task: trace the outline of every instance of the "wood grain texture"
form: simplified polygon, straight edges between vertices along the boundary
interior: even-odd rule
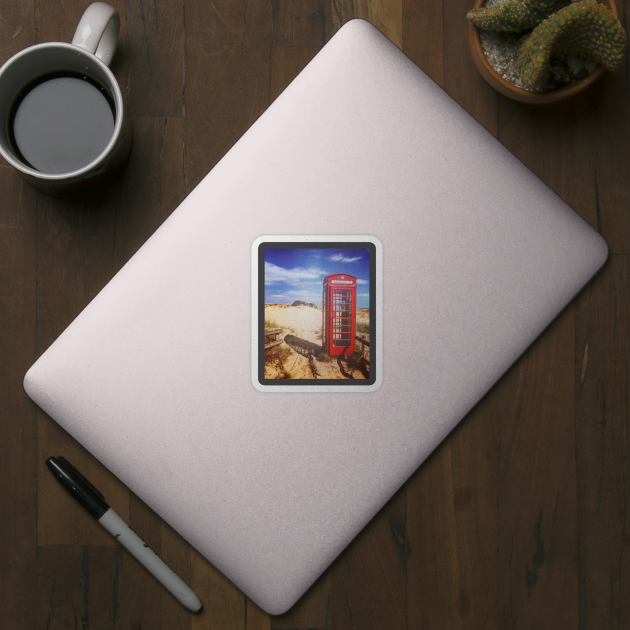
[[[575,342],[574,307],[570,305],[502,379],[499,430],[497,596],[497,623],[509,628],[576,628],[578,623],[575,426],[574,346]]]
[[[410,552],[410,545],[406,531],[406,490],[404,486],[387,504],[368,525],[342,553],[332,566],[332,627],[336,630],[352,630],[356,628],[387,628],[391,630],[404,630],[407,626],[407,605],[406,578],[407,562]]]
[[[186,191],[192,190],[207,173],[255,121],[269,104],[269,49],[271,42],[271,13],[269,4],[261,0],[255,0],[244,3],[222,0],[211,3],[195,2],[186,5],[185,22],[185,110]]]
[[[127,4],[126,15],[127,39],[130,43],[125,50],[128,113],[132,116],[181,116],[183,107],[183,0],[172,0],[165,2],[158,0],[136,0]]]
[[[590,172],[591,186],[594,190],[595,201],[588,216],[589,220],[602,234],[607,241],[611,252],[622,254],[630,254],[630,214],[627,210],[630,206],[630,179],[628,175],[628,153],[624,148],[630,145],[630,63],[626,53],[626,62],[617,73],[606,75],[601,79],[597,87],[597,91],[590,95],[594,102],[594,116],[588,121],[589,135],[589,152],[594,169]],[[621,5],[620,16],[626,25],[626,33],[630,30],[627,23],[630,10],[627,2]]]
[[[86,628],[98,630],[108,630],[114,627],[114,618],[117,611],[116,547],[108,547],[73,545],[64,546],[42,547],[38,550],[38,571],[35,586],[38,596],[35,608],[37,622],[31,627],[52,630],[67,630],[73,628]]]
[[[9,621],[15,630],[26,630],[35,626],[35,610],[32,603],[37,567],[36,545],[37,541],[37,433],[36,408],[25,395],[22,386],[22,376],[36,358],[36,346],[33,332],[36,326],[35,304],[36,300],[36,194],[4,160],[0,158],[0,443],[3,447],[0,462],[0,598],[0,619]],[[23,48],[36,42],[34,7],[31,2],[21,1],[0,6],[0,64]]]
[[[0,468],[0,581],[0,618],[13,620],[16,630],[34,627],[33,611],[29,603],[36,570],[37,517],[37,408],[27,397],[21,385],[24,374],[37,357],[34,331],[36,327],[35,307],[36,299],[36,193],[21,180],[17,173],[0,159],[0,198],[13,203],[0,202],[0,443],[3,447]]]
[[[606,238],[612,253],[628,253],[630,239],[628,214],[621,209],[630,205],[630,182],[627,176],[628,164],[627,152],[622,155],[622,146],[630,140],[630,125],[625,107],[619,103],[630,102],[623,74],[604,75],[595,88],[566,101],[544,107],[544,117],[538,107],[514,102],[502,96],[498,100],[498,128],[500,141]],[[526,132],[528,136],[526,143],[522,137]]]
[[[272,46],[291,47],[306,47],[321,46],[327,42],[330,37],[331,21],[331,5],[329,1],[323,0],[272,0]]]
[[[408,630],[420,630],[426,628],[485,628],[496,616],[498,489],[498,424],[501,387],[493,388],[411,478],[407,484],[407,533],[411,548],[407,568]]]
[[[2,4],[2,20],[0,20],[0,60],[2,64],[13,55],[26,47],[37,43],[35,4],[28,0],[18,0],[14,2]]]
[[[444,88],[444,60],[442,52],[443,48],[443,5],[441,0],[403,0],[402,10],[403,14],[402,47],[403,52],[440,86]]]
[[[36,192],[0,161],[0,443],[6,446],[0,466],[0,589],[0,626],[21,630],[66,628],[284,630],[472,628],[610,628],[624,630],[630,625],[628,495],[628,424],[630,329],[630,156],[630,64],[603,78],[596,87],[573,100],[540,108],[514,103],[497,94],[480,78],[468,54],[465,13],[473,2],[412,0],[145,0],[127,3],[112,0],[122,17],[121,41],[112,68],[126,97],[134,132],[133,152],[124,174],[105,192],[72,201],[54,200]],[[339,28],[354,16],[371,21],[608,240],[613,256],[596,279],[528,351],[287,614],[271,618],[246,597],[33,404],[21,390],[23,373],[134,253]],[[114,544],[53,481],[43,462],[50,454],[65,454],[87,474],[121,515],[197,591],[205,606],[197,616],[184,611],[120,546]],[[0,62],[36,41],[69,41],[88,2],[41,0],[0,0]],[[629,0],[618,2],[622,23],[626,23]]]
[[[575,360],[578,515],[579,608],[580,628],[585,629],[630,627],[630,566],[628,562],[630,551],[630,530],[627,519],[630,506],[630,435],[628,428],[630,416],[630,404],[627,393],[630,388],[630,372],[628,365],[630,354],[630,261],[628,256],[613,255],[600,274],[576,301],[576,355]]]

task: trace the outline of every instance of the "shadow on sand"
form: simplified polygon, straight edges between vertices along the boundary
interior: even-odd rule
[[[354,380],[353,372],[356,370],[360,371],[365,379],[369,379],[369,370],[364,360],[356,360],[352,357],[347,356],[337,356],[337,363],[341,372],[345,378]]]
[[[284,341],[295,351],[305,356],[311,354],[315,354],[316,356],[323,351],[321,344],[316,344],[293,335],[289,334],[285,336]]]

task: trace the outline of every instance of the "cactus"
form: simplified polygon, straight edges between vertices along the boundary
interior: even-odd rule
[[[499,4],[469,11],[466,16],[474,25],[483,30],[512,33],[532,29],[559,8],[567,4],[568,0],[508,0]]]
[[[548,67],[549,60],[554,53],[564,53],[598,63],[610,70],[616,69],[623,59],[627,41],[626,35],[615,15],[607,8],[597,3],[586,0],[569,5],[542,21],[523,42],[517,55],[517,68],[526,84],[533,85],[542,79]]]

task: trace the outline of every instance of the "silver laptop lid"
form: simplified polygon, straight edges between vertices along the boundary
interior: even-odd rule
[[[245,135],[27,373],[24,388],[35,401],[262,608],[277,615],[291,606],[461,419],[605,262],[608,247],[600,236],[368,22],[357,20],[348,22]],[[369,313],[369,384],[317,384],[314,377],[275,387],[265,365],[258,365],[265,336],[265,304],[301,295],[316,306],[276,307],[276,311],[323,307],[324,278],[339,279],[352,276],[358,326],[362,299]],[[317,317],[333,316],[341,298],[332,293]],[[296,250],[294,264],[284,257],[283,243]],[[301,336],[277,322],[285,335]]]

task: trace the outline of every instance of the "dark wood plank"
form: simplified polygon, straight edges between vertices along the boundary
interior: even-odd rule
[[[578,625],[577,558],[577,533],[575,525],[577,514],[575,445],[574,326],[574,305],[563,312],[507,374],[501,384],[501,396],[499,434],[497,599],[497,623],[500,627],[553,629],[561,627],[574,628]]]
[[[534,459],[535,483],[529,504],[513,491],[509,503],[519,506],[516,514],[511,515],[514,538],[507,539],[511,528],[500,528],[507,533],[499,542],[499,567],[502,559],[520,557],[520,565],[526,563],[525,584],[522,576],[510,571],[512,582],[508,588],[506,579],[500,581],[500,619],[508,619],[515,626],[537,622],[541,627],[553,627],[559,623],[578,624],[576,554],[581,553],[576,536],[574,499],[571,495],[575,467],[572,443],[574,433],[564,412],[569,404],[568,385],[563,385],[567,401],[558,411],[563,414],[554,418],[556,433],[547,443],[547,475],[545,480],[540,478],[542,446],[536,446]],[[600,130],[607,126],[601,115],[601,93],[592,90],[569,101],[542,108],[515,103],[499,96],[499,139],[554,190],[593,225],[601,231],[604,215],[616,216],[610,199],[627,189],[627,182],[621,181],[613,188],[610,181],[607,190],[607,210],[602,213],[598,160],[609,164],[610,154],[605,157]],[[548,375],[538,377],[541,381],[556,378],[556,371],[573,375],[569,362],[568,337],[565,365],[547,369]],[[517,487],[517,481],[501,468],[502,488]],[[507,515],[513,511],[512,505],[505,511],[506,494],[501,494],[500,514]],[[530,430],[544,436],[544,429],[537,421]],[[548,549],[556,540],[562,545],[555,552]],[[527,438],[519,434],[518,443],[524,447]],[[584,604],[581,597],[579,616],[581,624]],[[520,593],[520,603],[515,606],[515,590]],[[545,566],[551,556],[556,566]],[[557,468],[558,460],[564,460],[563,469]],[[545,626],[540,621],[544,609],[545,613]],[[610,92],[611,102],[618,102],[616,97]],[[538,496],[543,485],[548,489]],[[557,509],[553,495],[554,491],[557,497]],[[624,123],[619,130],[623,137]],[[549,447],[555,443],[557,451]]]
[[[250,598],[245,597],[246,619],[245,626],[245,630],[271,630],[270,616],[249,599]]]
[[[500,390],[497,386],[478,404],[411,478],[407,485],[407,531],[411,552],[407,565],[408,630],[420,630],[424,628],[477,628],[494,627],[490,620],[496,619],[498,458],[498,425]]]
[[[573,131],[583,135],[587,133],[577,157],[587,152],[593,165],[589,180],[595,200],[588,208],[588,215],[582,210],[577,210],[597,228],[608,242],[611,252],[630,254],[630,214],[627,210],[630,206],[630,156],[626,149],[630,144],[630,53],[627,49],[625,63],[614,73],[606,72],[599,83],[581,97],[588,103],[584,118],[580,125],[575,125]],[[630,0],[621,0],[617,5],[620,21],[626,32],[630,33]],[[567,172],[574,174],[575,158],[566,164]],[[571,177],[572,185],[579,185],[579,174]]]
[[[332,626],[335,630],[372,629],[404,630],[407,624],[406,570],[410,547],[406,532],[406,487],[403,487],[341,554],[332,566]]]
[[[443,31],[443,10],[442,1],[428,0],[403,0],[403,10],[402,50],[426,73],[440,86],[444,86]]]
[[[185,117],[186,191],[191,191],[269,105],[269,48],[271,41],[271,13],[269,3],[262,0],[255,0],[244,3],[236,3],[231,0],[223,0],[211,3],[194,2],[186,6],[185,19]]]
[[[272,46],[292,47],[296,46],[303,47],[322,46],[330,38],[331,14],[331,4],[329,0],[272,0]]]
[[[37,43],[37,39],[34,3],[28,0],[18,0],[14,2],[4,2],[2,5],[2,20],[0,20],[0,64],[2,64],[12,56],[24,48]]]
[[[116,547],[109,547],[66,545],[62,546],[44,547],[38,549],[38,569],[37,580],[33,587],[38,596],[34,608],[38,621],[31,627],[51,630],[67,630],[71,628],[87,628],[98,630],[111,630],[114,626],[114,619],[117,609]]]
[[[181,116],[183,105],[183,0],[138,0],[127,3],[126,18],[126,38],[128,43],[125,49],[127,77],[127,99],[128,111],[131,116]]]
[[[36,264],[35,236],[36,232],[36,194],[4,160],[0,160],[0,272],[0,433],[0,444],[4,446],[0,468],[0,513],[0,588],[3,594],[0,598],[0,618],[12,621],[13,627],[19,630],[33,627],[31,586],[35,578],[37,529],[37,477],[36,407],[27,397],[22,386],[23,375],[37,358],[35,338]]]
[[[626,62],[618,72],[605,74],[592,92],[583,95],[594,101],[587,118],[580,127],[585,127],[589,133],[582,145],[582,153],[588,151],[593,167],[589,180],[595,199],[589,207],[590,212],[586,217],[602,234],[607,241],[611,252],[630,255],[630,214],[627,210],[630,206],[630,160],[627,148],[630,144],[630,120],[628,104],[630,100],[630,64],[626,52]],[[622,20],[625,6],[626,33],[629,32],[628,16],[630,12],[630,2],[618,3]],[[567,163],[567,168],[575,168],[575,159]],[[573,185],[579,185],[577,177],[571,177]],[[574,131],[584,135],[583,129],[575,127]],[[584,210],[578,210],[584,216]]]
[[[36,580],[36,563],[37,519],[36,503],[37,485],[36,408],[25,395],[22,386],[23,375],[36,358],[35,328],[36,276],[35,234],[36,230],[36,194],[4,160],[0,158],[0,426],[0,444],[4,445],[0,469],[0,539],[3,543],[0,547],[0,619],[16,630],[25,630],[36,627],[33,584]],[[22,1],[0,4],[0,65],[24,47],[35,43],[36,38],[33,2]]]
[[[628,194],[628,180],[620,175],[620,169],[627,168],[627,158],[622,158],[615,150],[616,143],[611,141],[610,114],[616,112],[615,134],[621,139],[627,136],[627,116],[619,116],[624,89],[622,77],[607,76],[599,84],[605,89],[594,89],[568,101],[541,108],[514,103],[499,96],[499,139],[569,204],[608,238],[612,251],[627,251],[627,225],[619,214],[619,202],[623,203]],[[503,606],[509,609],[512,621],[540,619],[543,608],[550,612],[545,618],[553,628],[553,623],[580,623],[580,627],[602,627],[595,624],[584,625],[588,599],[593,583],[580,569],[580,596],[579,615],[575,603],[578,576],[575,554],[581,559],[591,557],[593,539],[588,536],[575,540],[575,509],[588,513],[590,496],[582,494],[582,484],[590,484],[578,475],[578,508],[573,507],[573,499],[569,496],[574,466],[567,445],[561,448],[565,459],[564,482],[559,472],[548,479],[549,485],[556,486],[559,499],[557,514],[564,505],[565,515],[552,517],[556,512],[551,497],[545,496],[537,519],[535,501],[531,503],[526,518],[527,526],[520,536],[529,536],[530,557],[527,575],[532,584],[546,569],[535,570],[536,554],[538,549],[538,562],[542,561],[541,549],[546,562],[550,554],[546,547],[550,540],[557,540],[556,530],[562,528],[565,532],[561,553],[553,554],[556,566],[553,590],[554,599],[544,600],[551,584],[527,590],[535,593],[525,607],[514,610],[510,588],[503,591]],[[582,449],[580,442],[581,423],[586,420],[578,397],[576,413],[578,462]],[[500,541],[500,559],[519,549],[526,559],[526,551],[518,541],[511,545]],[[586,449],[590,472],[603,465],[603,451],[598,452],[596,466],[593,453]],[[585,345],[578,340],[575,361],[578,366]],[[559,608],[561,599],[565,601],[566,611],[562,622]],[[591,601],[604,606],[600,591]],[[564,428],[567,441],[573,439],[568,424]],[[597,416],[588,423],[592,428],[602,417]],[[552,461],[558,456],[550,450],[547,456]],[[570,370],[568,358],[561,371]],[[601,364],[601,378],[606,374],[606,366]],[[590,568],[595,573],[598,567],[591,561]],[[506,483],[513,486],[515,481],[508,477]],[[532,550],[532,535],[537,542]],[[555,376],[549,367],[549,377]]]
[[[630,435],[628,431],[630,376],[628,361],[630,354],[630,261],[627,256],[613,255],[596,279],[579,297],[576,307],[576,416],[579,564],[579,617],[581,629],[630,628],[630,566],[627,560],[630,549],[630,528],[626,526],[630,499]]]
[[[402,50],[403,22],[402,18],[403,8],[403,0],[332,0],[332,30],[333,34],[344,24],[351,19],[360,18],[368,20]]]

